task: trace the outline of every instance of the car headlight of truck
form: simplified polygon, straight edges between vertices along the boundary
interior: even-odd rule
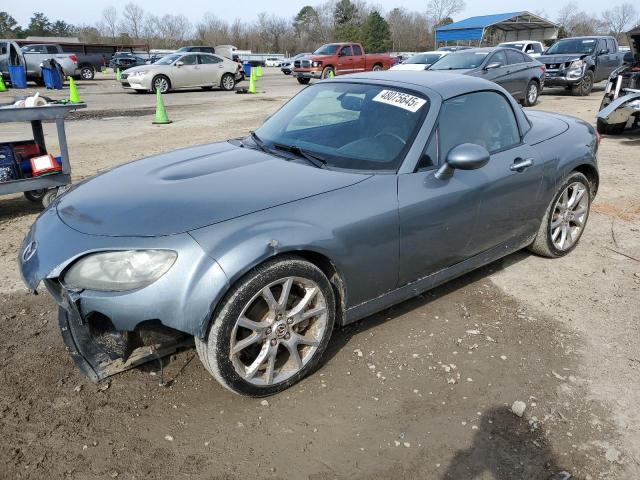
[[[315,67],[320,67],[322,66],[322,62],[318,61],[314,61],[313,63],[312,61],[312,66]]]
[[[142,288],[151,284],[164,275],[173,265],[177,257],[177,253],[170,250],[130,250],[126,251],[114,251],[91,254],[76,261],[64,275],[63,282],[67,288],[76,289],[85,289],[101,291],[126,291]]]
[[[586,65],[586,62],[582,60],[575,60],[569,65],[568,74],[568,75],[573,76],[577,76],[582,75],[584,69]]]

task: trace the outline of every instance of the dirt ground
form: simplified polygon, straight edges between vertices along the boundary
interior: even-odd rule
[[[562,479],[640,479],[640,349],[638,345],[640,312],[640,133],[603,138],[600,150],[601,185],[586,231],[577,249],[562,260],[546,260],[522,251],[428,293],[336,332],[322,369],[296,386],[263,402],[230,394],[207,374],[192,349],[170,358],[164,372],[167,386],[159,386],[159,366],[151,364],[95,385],[80,375],[66,352],[57,327],[56,307],[49,295],[30,296],[20,281],[15,260],[21,240],[40,210],[18,194],[0,199],[0,478],[111,478],[134,479],[177,478],[212,479],[259,478],[284,479]],[[125,162],[171,149],[245,135],[301,88],[296,81],[268,68],[255,96],[197,90],[164,96],[172,125],[151,125],[155,97],[123,92],[111,75],[99,74],[93,82],[79,82],[80,95],[90,106],[66,124],[75,180]],[[547,90],[536,108],[575,115],[593,123],[602,94],[602,86],[589,97],[574,98],[559,90]],[[0,141],[28,138],[28,130],[19,124],[2,126]],[[522,419],[509,411],[516,399],[528,405]],[[46,137],[55,152],[55,131],[46,125]],[[0,104],[12,99],[14,92],[0,93]]]

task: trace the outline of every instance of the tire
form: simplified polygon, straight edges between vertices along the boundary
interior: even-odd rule
[[[24,197],[31,202],[36,203],[41,203],[42,199],[47,191],[46,189],[41,189],[37,190],[27,191],[23,193]]]
[[[57,188],[53,188],[46,191],[46,192],[43,196],[41,201],[42,205],[45,209],[54,201],[57,196]]]
[[[598,133],[602,134],[613,135],[622,133],[626,126],[626,122],[617,124],[608,124],[602,119],[598,118],[596,127]]]
[[[537,104],[540,93],[540,89],[539,85],[535,80],[531,80],[528,84],[525,91],[525,96],[523,101],[523,105],[527,107],[533,106]]]
[[[333,67],[328,66],[323,69],[321,77],[323,79],[329,78],[330,73],[328,72],[332,72],[335,77],[335,71]]]
[[[171,88],[171,84],[169,78],[163,75],[158,75],[153,78],[151,85],[151,89],[153,93],[156,93],[159,88],[161,94],[167,93]]]
[[[83,80],[93,80],[95,75],[95,72],[93,68],[89,66],[85,66],[80,68],[80,78]]]
[[[594,74],[592,70],[587,70],[581,82],[576,85],[571,87],[571,91],[572,95],[577,96],[588,96],[591,92],[593,88],[594,80]]]
[[[533,253],[550,258],[557,258],[568,254],[576,247],[583,233],[587,223],[593,194],[590,182],[581,172],[573,171],[557,190],[543,218],[533,243],[528,247]],[[575,204],[571,204],[572,196],[575,189],[583,189],[583,193]],[[571,232],[571,241],[563,246],[558,245],[563,236],[568,237]],[[562,209],[563,197],[566,190],[567,194],[564,198],[568,200],[569,209]],[[579,217],[574,215],[577,211],[582,212]],[[563,232],[565,223],[567,228],[566,233]],[[553,223],[557,223],[558,227],[553,227]],[[567,211],[569,212],[569,216],[565,216]],[[560,231],[556,237],[556,230]],[[579,223],[581,228],[576,229]]]
[[[305,78],[297,77],[298,84],[299,83],[303,85],[308,85],[310,82],[310,78]]]
[[[328,344],[335,321],[335,299],[331,285],[320,269],[296,256],[287,256],[268,261],[249,272],[228,292],[214,315],[206,339],[195,338],[196,349],[203,364],[219,383],[234,393],[256,397],[272,395],[288,388],[316,369]],[[271,294],[271,308],[265,299],[264,293],[267,289]],[[306,313],[313,313],[307,319],[301,316]],[[282,292],[290,292],[283,301]],[[308,299],[303,306],[301,298]],[[246,329],[241,323],[251,326]],[[253,342],[246,339],[254,337]],[[284,287],[290,281],[289,288]]]
[[[381,71],[383,70],[383,66],[380,64],[375,64],[372,69],[372,71]]]
[[[235,76],[234,75],[229,73],[225,73],[222,77],[220,83],[220,88],[225,91],[231,91],[235,88],[236,84]]]

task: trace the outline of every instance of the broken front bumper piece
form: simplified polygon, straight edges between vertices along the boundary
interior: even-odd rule
[[[598,120],[603,122],[607,125],[624,125],[624,128],[631,128],[633,124],[640,116],[640,90],[624,90],[625,95],[618,97],[606,105],[597,115]]]

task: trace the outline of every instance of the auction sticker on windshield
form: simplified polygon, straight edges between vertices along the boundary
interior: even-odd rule
[[[373,101],[395,106],[415,113],[426,103],[425,99],[402,92],[390,90],[383,90],[371,100]]]

